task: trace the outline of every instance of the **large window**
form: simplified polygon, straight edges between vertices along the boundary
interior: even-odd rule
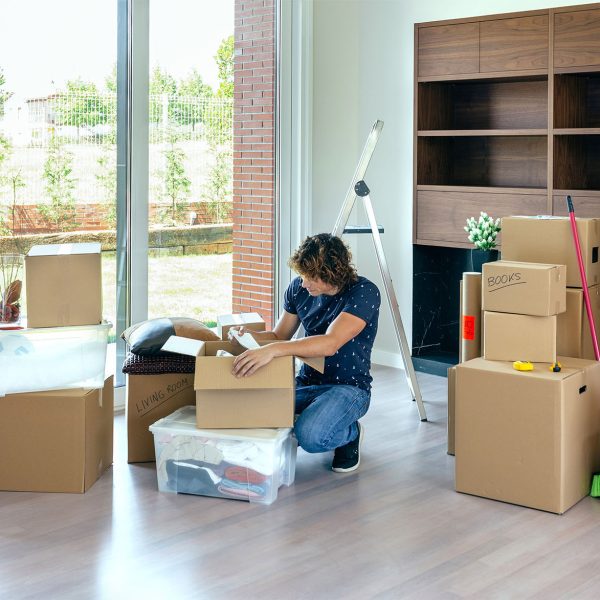
[[[275,318],[273,296],[275,260],[276,0],[93,0],[83,3],[73,0],[34,1],[4,5],[0,30],[0,153],[0,253],[27,252],[31,244],[100,241],[102,246],[104,318],[114,324],[110,340],[120,342],[113,362],[118,384],[123,382],[120,370],[125,348],[116,335],[131,323],[157,316],[190,316],[212,324],[219,313],[257,311],[271,324]]]
[[[116,3],[108,9],[105,0],[90,0],[84,3],[73,0],[38,1],[12,2],[3,4],[0,31],[0,253],[18,252],[25,255],[32,245],[90,241],[102,241],[104,269],[104,317],[115,324],[116,172],[116,100],[117,20]],[[26,314],[27,307],[22,297],[22,312]]]
[[[148,317],[185,316],[197,318],[213,326],[217,315],[231,312],[233,130],[234,0],[150,0],[149,64],[149,215]]]

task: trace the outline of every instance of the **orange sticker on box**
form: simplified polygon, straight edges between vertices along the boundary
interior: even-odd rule
[[[463,336],[462,336],[464,340],[475,340],[475,316],[463,315]]]

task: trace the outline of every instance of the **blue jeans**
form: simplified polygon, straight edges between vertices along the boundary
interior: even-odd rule
[[[300,446],[309,453],[326,452],[342,446],[355,439],[358,434],[357,420],[367,412],[370,402],[370,393],[358,387],[347,385],[314,385],[296,387],[295,413],[299,415],[295,423],[294,430]]]

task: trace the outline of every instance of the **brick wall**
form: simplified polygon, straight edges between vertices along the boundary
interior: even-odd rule
[[[233,201],[233,250],[232,299],[234,312],[259,312],[271,328],[274,317],[273,293],[274,283],[274,176],[275,172],[274,145],[275,116],[274,111],[275,67],[275,0],[236,0],[235,12],[234,110]]]

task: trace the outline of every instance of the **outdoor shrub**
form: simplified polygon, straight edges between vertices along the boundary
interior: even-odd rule
[[[50,204],[38,204],[38,208],[43,218],[51,225],[58,230],[67,231],[77,228],[75,201],[73,193],[76,184],[76,180],[72,173],[73,154],[65,149],[62,143],[57,136],[53,136],[48,147],[48,153],[44,168],[43,176],[46,180],[45,191],[50,200]]]

